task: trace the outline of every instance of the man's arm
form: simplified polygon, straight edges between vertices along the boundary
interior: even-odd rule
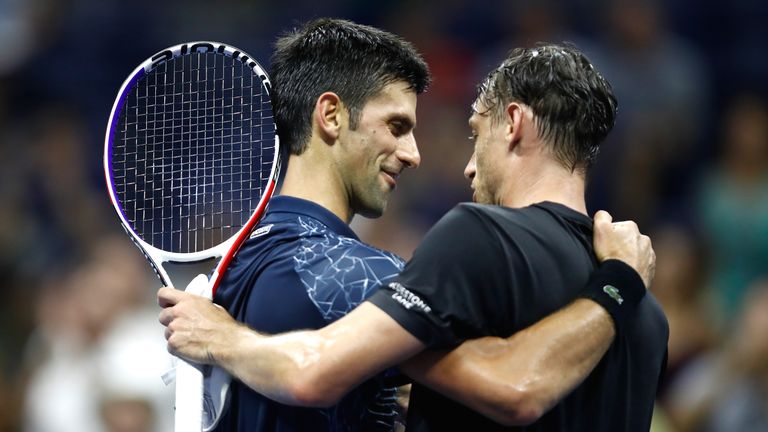
[[[504,425],[527,425],[537,420],[584,379],[604,355],[613,340],[615,333],[611,318],[601,306],[588,299],[579,299],[568,306],[508,338],[486,337],[468,341],[451,351],[425,351],[403,364],[401,368],[408,376]]]
[[[282,403],[307,406],[327,406],[335,403],[351,389],[379,371],[410,358],[423,350],[424,345],[376,306],[366,302],[343,318],[320,330],[295,332],[276,336],[264,336],[236,322],[221,308],[202,298],[169,288],[162,288],[158,293],[159,304],[164,308],[159,319],[165,325],[169,351],[195,362],[219,365],[256,391]],[[465,343],[430,368],[423,360],[421,374],[416,361],[408,370],[428,385],[443,386],[448,395],[493,418],[504,420],[527,421],[531,414],[519,415],[523,410],[538,414],[549,408],[547,404],[562,397],[580,382],[599,360],[613,338],[613,323],[603,308],[587,300],[575,303],[508,340],[485,338]],[[637,227],[633,225],[618,230],[607,215],[607,228],[599,228],[596,215],[596,247],[600,259],[621,258],[647,274],[651,266],[638,264],[638,256],[648,256],[649,240],[644,255],[639,252]],[[509,393],[510,389],[526,389],[526,384],[535,382],[541,384],[526,393]],[[518,407],[515,402],[538,401],[534,409]],[[532,367],[522,373],[509,365],[531,363]],[[607,246],[599,244],[598,230],[604,232]],[[486,366],[482,371],[472,366],[476,360]],[[488,387],[473,384],[486,379]],[[525,361],[507,361],[511,358],[523,358]]]
[[[588,299],[578,299],[568,306],[506,339],[487,337],[468,341],[451,351],[426,351],[400,366],[410,377],[460,402],[500,423],[508,425],[525,425],[536,420],[580,384],[596,365],[608,349],[615,335],[615,327],[611,317],[603,307]],[[646,287],[651,283],[655,267],[655,257],[649,238],[640,234],[635,224],[631,222],[611,223],[610,214],[598,211],[594,220],[594,247],[599,260],[618,259],[632,266],[641,276]]]
[[[250,387],[265,396],[284,404],[321,407],[335,404],[344,395],[371,376],[416,354],[424,349],[424,345],[381,310],[369,303],[364,303],[341,319],[319,330],[292,332],[274,336],[265,336],[236,321],[222,308],[203,298],[170,288],[161,288],[158,293],[159,304],[164,308],[160,315],[160,321],[166,328],[165,334],[170,352],[194,362],[218,365]]]

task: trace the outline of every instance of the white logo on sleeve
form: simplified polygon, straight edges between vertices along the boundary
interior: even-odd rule
[[[405,308],[409,310],[414,307],[415,307],[426,313],[431,313],[431,308],[421,300],[419,296],[410,291],[398,282],[393,282],[388,285],[394,292],[391,296],[395,301],[399,303]]]
[[[259,237],[269,233],[271,229],[273,226],[273,224],[269,224],[261,227],[252,232],[251,236],[250,234],[250,239]]]

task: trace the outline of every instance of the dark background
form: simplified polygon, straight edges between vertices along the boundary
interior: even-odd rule
[[[768,3],[763,0],[565,1],[443,0],[439,2],[393,0],[366,2],[349,0],[297,1],[0,0],[0,325],[0,431],[168,430],[169,393],[158,377],[167,367],[153,296],[157,283],[139,254],[122,233],[106,196],[101,164],[104,128],[117,90],[130,71],[148,56],[170,45],[193,40],[221,41],[238,46],[267,66],[275,36],[299,23],[318,16],[342,17],[395,32],[414,43],[431,65],[435,85],[419,99],[417,135],[423,166],[403,176],[386,215],[376,222],[358,218],[352,224],[364,240],[408,257],[426,230],[453,204],[471,198],[462,171],[471,153],[466,122],[477,84],[513,47],[541,41],[570,41],[586,52],[615,88],[620,107],[617,124],[591,174],[588,195],[588,210],[607,209],[618,219],[634,219],[653,239],[659,261],[654,291],[670,319],[670,369],[658,401],[654,430],[768,430],[768,417],[768,264]]]

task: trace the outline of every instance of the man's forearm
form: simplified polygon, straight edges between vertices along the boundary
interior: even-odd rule
[[[582,382],[606,352],[615,335],[614,323],[606,310],[590,300],[578,299],[567,307],[506,339],[489,337],[468,341],[450,352],[427,351],[402,365],[402,369],[414,379],[438,391],[503,424],[513,425],[533,422]]]
[[[295,332],[273,337],[260,334],[243,324],[237,322],[222,308],[212,304],[209,300],[170,288],[161,288],[158,292],[158,303],[163,307],[158,320],[167,327],[165,332],[169,352],[193,362],[217,365],[223,368],[246,385],[265,396],[282,403],[296,405],[326,406],[335,403],[334,397],[341,397],[327,390],[328,380],[321,380],[320,370],[339,363],[338,359],[324,353],[331,350],[340,351],[333,345],[342,343],[339,338],[345,335],[344,328],[335,331],[328,338],[316,332]]]
[[[267,337],[243,325],[238,325],[229,339],[237,342],[230,348],[222,347],[211,354],[213,362],[226,370],[252,389],[271,399],[284,404],[303,406],[330,406],[336,401],[332,396],[319,387],[317,375],[322,363],[318,361],[324,351],[328,349],[327,342],[315,333],[304,331],[288,333],[277,336]]]
[[[368,303],[364,303],[345,317],[321,329],[310,331],[300,331],[271,336],[262,335],[241,324],[228,328],[227,335],[210,348],[209,362],[222,367],[258,393],[284,404],[303,406],[322,407],[333,405],[349,391],[380,371],[397,364],[423,350],[423,344],[378,308]]]

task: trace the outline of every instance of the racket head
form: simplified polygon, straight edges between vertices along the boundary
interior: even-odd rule
[[[164,285],[170,285],[167,274],[162,267],[162,262],[194,262],[224,256],[216,272],[221,273],[231,257],[258,221],[274,191],[280,168],[279,138],[276,132],[270,97],[271,86],[267,74],[258,62],[239,49],[223,43],[199,41],[179,44],[158,52],[138,66],[123,83],[114,102],[106,128],[104,154],[105,177],[110,199],[123,227],[150,262]]]

